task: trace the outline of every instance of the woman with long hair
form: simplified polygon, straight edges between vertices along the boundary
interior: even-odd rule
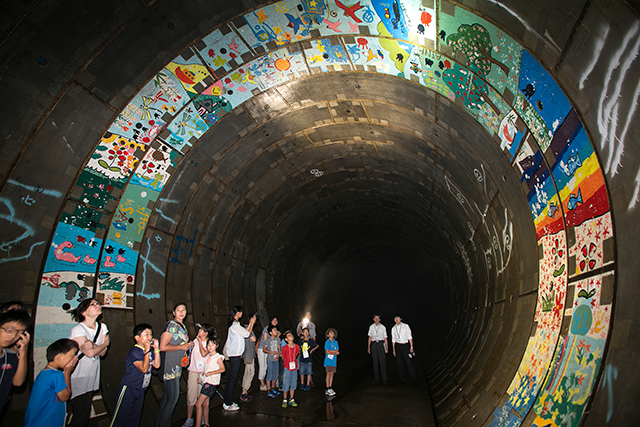
[[[94,392],[99,389],[100,379],[100,358],[105,355],[110,342],[107,325],[96,320],[102,315],[102,306],[96,299],[86,298],[77,307],[69,312],[74,320],[80,323],[71,329],[69,338],[77,342],[79,347],[79,359],[76,367],[71,376],[71,386],[72,394],[67,406],[70,417],[67,425],[73,427],[83,427],[89,422],[92,402]]]
[[[229,322],[228,320],[229,327],[226,346],[226,353],[230,361],[229,374],[227,380],[224,397],[223,409],[226,411],[237,411],[240,407],[231,399],[239,372],[241,361],[241,357],[244,351],[245,339],[249,337],[251,333],[256,320],[256,315],[252,316],[247,327],[243,328],[240,324],[239,321],[243,314],[243,308],[240,306],[236,306],[230,311]]]

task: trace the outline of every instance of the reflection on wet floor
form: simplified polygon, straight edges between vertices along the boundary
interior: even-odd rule
[[[299,407],[281,408],[282,397],[273,398],[267,397],[266,393],[255,390],[251,391],[254,401],[247,403],[239,403],[241,410],[234,413],[224,412],[221,407],[223,401],[219,395],[211,401],[210,418],[210,425],[236,427],[244,425],[261,426],[322,426],[326,425],[375,426],[435,426],[430,397],[420,368],[416,370],[419,374],[417,387],[410,383],[402,385],[398,379],[397,366],[393,357],[388,357],[389,385],[372,384],[373,376],[370,364],[365,361],[357,362],[345,361],[340,364],[334,382],[335,397],[327,397],[324,393],[324,374],[322,366],[314,365],[314,387],[307,391],[296,390],[295,399]],[[185,420],[174,418],[174,427],[180,427]]]

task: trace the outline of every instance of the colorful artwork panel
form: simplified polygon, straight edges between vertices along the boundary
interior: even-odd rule
[[[507,157],[509,161],[512,161],[522,140],[524,133],[519,130],[516,124],[518,117],[515,111],[511,110],[501,121],[498,127],[498,135],[500,139],[500,147]]]
[[[45,273],[55,271],[70,271],[84,273],[95,274],[99,252],[102,240],[95,237],[95,233],[70,224],[60,222],[57,227],[51,245],[44,270]]]
[[[126,309],[133,309],[134,276],[130,274],[112,273],[100,273],[97,278],[96,298],[104,307]]]
[[[39,303],[50,306],[59,308],[62,318],[56,320],[56,322],[70,320],[70,316],[66,311],[77,306],[81,302],[85,299],[93,296],[93,274],[89,275],[72,271],[51,271],[53,272],[44,273],[42,277]],[[89,281],[84,279],[89,277]]]
[[[150,147],[131,178],[131,183],[141,187],[145,187],[158,192],[162,191],[170,176],[169,170],[173,170],[181,159],[181,154],[163,144],[156,144],[156,147]]]
[[[552,136],[565,119],[571,109],[571,105],[559,86],[551,76],[537,60],[528,52],[525,51],[522,54],[522,63],[520,71],[519,90],[519,99],[521,100],[520,94],[528,101],[529,107],[534,109],[536,114],[540,117]],[[543,152],[547,150],[549,140],[545,138],[543,143],[540,147]]]
[[[602,359],[608,333],[611,314],[611,304],[601,305],[602,280],[613,272],[576,282],[572,309],[567,311],[572,318],[568,335],[560,340],[548,375],[533,408],[537,416],[533,426],[578,426],[589,398],[593,390]]]
[[[477,107],[471,108],[467,108],[467,112],[486,129],[489,134],[493,135],[497,133],[504,117],[510,112],[512,111],[510,107],[491,86],[487,86],[487,95],[481,95],[483,103]]]
[[[535,319],[538,323],[535,336],[530,339],[517,373],[508,389],[509,398],[503,406],[494,409],[494,419],[489,426],[515,426],[520,425],[521,421],[533,405],[535,398],[539,393],[551,362],[559,335],[564,313],[567,281],[566,262],[566,234],[562,231],[553,235],[548,235],[541,238],[538,243],[543,246],[543,257],[540,261],[539,266],[540,285],[536,310]]]
[[[199,115],[209,127],[213,126],[223,115],[231,111],[233,107],[226,97],[222,96],[223,88],[222,79],[213,85],[207,88],[206,90],[193,100],[193,104]]]
[[[186,92],[190,98],[195,97],[199,93],[196,86],[204,80],[208,78],[213,78],[211,72],[208,67],[198,62],[194,62],[198,59],[191,59],[191,63],[183,63],[185,62],[180,56],[168,64],[165,68],[166,71],[175,77]],[[183,105],[190,100],[186,99]]]
[[[220,29],[216,29],[202,39],[204,46],[199,51],[201,56],[209,67],[213,70],[223,69],[227,72],[231,71],[239,65],[243,65],[242,55],[250,52],[250,50],[241,38],[233,31],[223,34]]]
[[[145,144],[149,144],[161,130],[165,123],[164,118],[165,114],[173,115],[189,100],[189,96],[177,75],[172,73],[169,69],[163,69],[137,94],[118,116],[109,129],[111,133]]]
[[[86,206],[75,204],[70,201],[69,206],[73,206],[73,212],[69,213],[65,211],[61,214],[60,222],[78,227],[91,232],[95,233],[98,228],[102,229],[106,229],[106,224],[101,223],[101,219],[106,215],[98,211]]]
[[[244,19],[247,25],[237,27],[238,31],[251,47],[256,48],[271,42],[282,45],[308,39],[310,35],[310,30],[323,22],[326,15],[326,0],[303,0],[298,7],[295,0],[285,0],[262,8],[244,15]]]
[[[193,138],[199,139],[208,129],[209,127],[205,121],[201,118],[193,104],[190,104],[180,112],[179,112],[171,123],[167,127],[171,134],[183,140],[189,147],[193,144],[189,141]]]
[[[573,276],[591,271],[613,262],[613,260],[608,260],[605,264],[604,255],[604,242],[613,237],[613,230],[611,218],[611,213],[608,212],[600,216],[586,221],[574,228],[576,242],[569,250],[569,256],[575,257],[576,265],[576,270],[569,273]]]
[[[518,91],[519,76],[523,51],[522,47],[510,37],[489,22],[459,7],[455,7],[454,17],[448,14],[441,9],[439,15],[439,38],[453,51],[454,55],[461,54],[467,58],[466,66],[477,69],[478,74],[500,93],[507,89],[514,94]]]
[[[128,179],[139,160],[136,153],[139,149],[143,153],[148,145],[114,134],[108,132],[102,138],[87,164],[86,168],[99,175],[123,185]]]
[[[394,44],[386,40],[375,37],[358,37],[351,43],[345,44],[350,57],[354,65],[361,65],[367,70],[371,70],[371,67],[375,67],[374,71],[392,75],[397,75],[401,73],[405,73],[405,64],[415,63],[414,67],[418,72],[422,71],[419,56],[411,54],[413,46],[406,47],[406,49],[402,49],[397,42]],[[396,54],[392,60],[392,50]]]
[[[344,67],[350,67],[349,58],[340,42],[340,38],[328,38],[311,41],[311,48],[305,49],[305,54],[309,68],[319,68],[324,72],[331,70],[332,71],[344,69]]]
[[[603,174],[592,146],[584,129],[575,114],[569,114],[566,121],[573,117],[577,124],[569,129],[573,133],[567,138],[562,138],[567,142],[557,153],[556,161],[552,169],[554,177],[563,205],[567,227],[582,223],[586,220],[603,214],[609,210],[609,206]],[[569,132],[563,132],[564,123],[556,135],[562,135]],[[554,144],[557,138],[553,137]]]
[[[286,48],[282,48],[272,52],[253,61],[246,68],[246,72],[242,78],[241,83],[249,83],[257,86],[259,90],[263,91],[292,79],[308,73],[308,69],[305,63],[303,55],[300,51]],[[240,91],[242,87],[239,84],[235,91]],[[225,79],[225,86],[230,85],[233,81],[230,83]],[[346,54],[341,50],[343,57],[346,58]],[[235,103],[232,105],[239,105]]]
[[[134,276],[138,257],[138,253],[130,247],[122,245],[116,241],[110,239],[106,239],[100,266],[99,275],[103,275],[106,273],[117,273]]]
[[[149,188],[130,183],[122,197],[113,219],[108,235],[108,238],[130,248],[134,248],[134,243],[142,241],[149,217],[152,211],[152,207],[158,199],[160,193]]]
[[[118,200],[112,193],[115,189],[120,190],[124,187],[124,183],[119,180],[116,181],[109,179],[103,175],[95,172],[94,170],[88,168],[83,170],[78,179],[76,186],[82,188],[82,192],[76,196],[72,195],[76,200],[95,208],[105,209],[109,200]]]

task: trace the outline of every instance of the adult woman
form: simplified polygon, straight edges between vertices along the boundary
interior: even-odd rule
[[[268,325],[264,327],[257,347],[257,357],[259,364],[259,369],[258,378],[260,382],[260,391],[267,391],[267,387],[265,381],[266,374],[267,370],[267,354],[263,352],[265,342],[268,337],[268,329],[270,325],[277,326],[278,324],[278,320],[276,316],[272,316]]]
[[[226,411],[237,411],[240,407],[232,401],[232,396],[239,371],[241,362],[241,357],[244,351],[245,339],[249,337],[251,333],[257,316],[252,316],[247,327],[243,329],[239,322],[244,310],[241,306],[234,306],[230,313],[229,320],[229,327],[226,346],[226,353],[229,359],[230,364],[224,397],[223,409]]]
[[[93,298],[89,298],[82,301],[76,309],[69,311],[73,318],[78,323],[70,332],[69,339],[75,340],[79,346],[80,353],[77,365],[71,376],[71,386],[72,394],[67,406],[68,411],[71,415],[68,426],[77,427],[85,426],[90,418],[92,401],[94,392],[99,389],[100,375],[100,358],[105,355],[110,342],[107,325],[96,320],[103,314],[101,304]]]
[[[192,348],[194,343],[189,341],[188,334],[183,322],[187,314],[187,308],[185,303],[180,302],[175,305],[172,312],[175,319],[168,321],[160,338],[159,348],[161,352],[164,352],[163,375],[164,390],[162,398],[160,402],[155,427],[170,426],[172,415],[178,400],[180,392],[180,381],[182,369],[181,365],[181,361],[186,352]]]

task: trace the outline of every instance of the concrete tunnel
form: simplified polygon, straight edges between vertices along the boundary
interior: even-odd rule
[[[14,423],[24,414],[33,377],[44,367],[44,350],[53,340],[67,336],[73,324],[66,310],[93,295],[105,305],[103,319],[111,331],[111,349],[103,361],[101,408],[112,409],[135,323],[149,322],[158,334],[176,302],[186,301],[190,333],[196,322],[211,321],[224,339],[228,310],[237,304],[261,314],[260,326],[274,313],[292,327],[310,309],[319,328],[337,327],[347,360],[366,359],[366,329],[375,312],[389,329],[397,312],[413,327],[418,359],[430,396],[423,404],[432,407],[438,426],[571,426],[634,425],[638,417],[635,363],[640,352],[636,331],[639,265],[636,261],[640,158],[637,154],[640,26],[637,3],[625,1],[510,1],[362,0],[358,3],[329,0],[243,1],[4,2],[0,5],[1,135],[2,301],[24,300],[34,317],[32,373],[27,385],[15,391],[3,420]],[[145,425],[151,425],[163,387],[155,381],[145,401]],[[174,421],[184,419],[184,406],[177,405]],[[96,417],[92,425],[104,423],[109,414]]]

